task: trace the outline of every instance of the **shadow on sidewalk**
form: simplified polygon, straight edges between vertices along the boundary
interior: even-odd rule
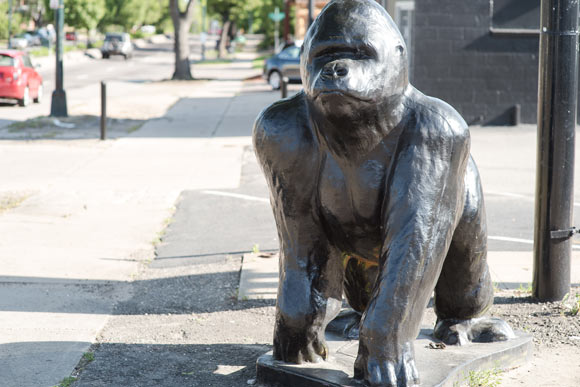
[[[150,386],[154,387],[163,386],[232,386],[245,385],[245,381],[255,376],[255,359],[269,350],[269,346],[245,344],[212,344],[206,345],[198,344],[170,345],[148,344],[131,344],[113,343],[99,345],[95,354],[95,361],[88,364],[81,374],[74,386],[137,386],[141,387]]]

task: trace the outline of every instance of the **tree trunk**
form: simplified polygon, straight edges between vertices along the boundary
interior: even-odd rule
[[[228,17],[228,19],[224,20],[224,21],[220,38],[220,42],[218,50],[218,58],[222,58],[226,56],[226,49],[229,36],[228,33],[230,28],[231,22]]]
[[[194,0],[189,0],[185,12],[179,11],[179,0],[170,0],[170,9],[174,30],[174,42],[175,64],[175,68],[172,79],[177,80],[192,80],[193,78],[190,67],[189,57],[190,53],[189,39],[189,31],[192,23],[193,7]]]

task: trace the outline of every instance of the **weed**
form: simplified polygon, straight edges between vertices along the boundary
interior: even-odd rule
[[[259,254],[260,253],[259,244],[254,244],[252,248],[252,253],[257,254]]]
[[[458,383],[455,383],[455,386],[480,387],[498,387],[501,383],[501,377],[502,371],[496,367],[492,369],[483,370],[475,371],[469,371],[469,374],[464,379],[464,380]]]
[[[531,283],[523,284],[521,282],[517,290],[515,291],[521,293],[526,294],[531,294],[532,292],[532,285]]]
[[[144,123],[138,123],[140,124],[136,124],[127,129],[127,133],[129,134],[134,132],[140,129],[143,124]]]
[[[577,316],[580,310],[580,294],[576,294],[575,299],[573,297],[570,301],[570,297],[571,298],[569,293],[567,293],[564,297],[561,303],[565,310],[565,314],[569,316]]]
[[[30,119],[23,121],[14,122],[7,126],[9,132],[14,133],[20,131],[24,129],[36,129],[41,128],[47,124],[47,117],[38,117],[36,118]]]
[[[82,358],[85,362],[89,363],[93,361],[94,361],[94,353],[90,352],[85,352],[87,353],[84,353]]]
[[[14,193],[4,194],[0,195],[0,213],[17,207],[29,197],[30,197],[30,194]]]

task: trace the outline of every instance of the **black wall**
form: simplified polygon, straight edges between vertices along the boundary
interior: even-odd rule
[[[513,120],[513,107],[518,103],[521,107],[521,121],[525,123],[535,123],[537,114],[538,56],[539,36],[531,30],[491,32],[492,27],[498,31],[504,28],[532,28],[518,20],[512,26],[500,9],[490,10],[490,0],[417,0],[415,6],[412,82],[418,89],[428,95],[443,99],[458,110],[469,124],[485,124],[494,125],[511,124]],[[512,13],[520,0],[501,0],[502,7],[511,7]],[[538,11],[525,6],[522,12],[526,13]],[[528,3],[533,2],[539,4],[539,0],[524,0]]]

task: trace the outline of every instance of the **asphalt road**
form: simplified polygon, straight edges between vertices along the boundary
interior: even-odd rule
[[[79,100],[85,99],[90,93],[93,95],[100,92],[100,82],[142,82],[155,81],[172,78],[174,58],[172,41],[168,39],[165,43],[146,44],[143,48],[135,48],[133,58],[125,60],[120,56],[114,56],[109,59],[95,59],[78,54],[73,59],[63,60],[64,68],[64,88],[67,95],[67,102],[69,106],[69,114],[75,98]],[[14,101],[0,100],[0,127],[9,124],[14,121],[20,121],[40,116],[46,116],[50,114],[51,96],[56,86],[54,65],[50,64],[40,67],[38,71],[42,75],[44,83],[44,96],[40,104],[32,104],[24,108],[18,106]],[[189,41],[193,60],[201,57],[201,47],[197,38],[193,37]],[[212,47],[214,40],[208,40],[206,47]]]

